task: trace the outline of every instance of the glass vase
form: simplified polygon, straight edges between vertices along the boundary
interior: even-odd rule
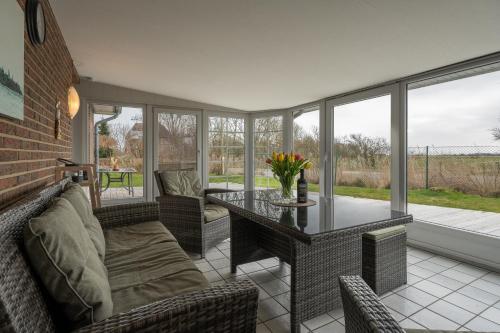
[[[293,182],[293,178],[291,179],[287,179],[289,178],[284,179],[280,178],[281,190],[282,201],[285,203],[289,203],[294,202],[295,199],[293,195],[293,189],[292,191]]]

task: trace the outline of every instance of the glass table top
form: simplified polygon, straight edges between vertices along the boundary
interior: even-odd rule
[[[255,191],[246,191],[211,194],[207,197],[222,201],[218,203],[230,209],[242,209],[266,218],[270,221],[284,225],[308,235],[354,227],[365,224],[411,216],[402,212],[390,210],[390,202],[342,196],[336,196],[332,198],[320,197],[314,194],[309,193],[309,199],[316,201],[317,205],[306,207],[280,207],[271,203],[282,198],[279,190],[257,190]]]

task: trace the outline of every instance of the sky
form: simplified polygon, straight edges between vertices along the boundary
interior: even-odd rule
[[[436,146],[500,146],[500,141],[495,141],[491,133],[491,128],[500,127],[500,71],[495,72],[410,90],[408,94],[408,143],[409,147]],[[386,138],[390,143],[390,99],[389,95],[348,104],[337,107],[334,112],[334,137],[344,136],[355,133],[360,133],[368,136]],[[318,112],[310,112],[297,119],[299,124],[307,130],[318,125],[319,117]]]

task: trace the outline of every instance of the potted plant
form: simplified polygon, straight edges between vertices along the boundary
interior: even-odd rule
[[[283,201],[289,202],[293,202],[293,194],[292,187],[298,174],[299,174],[301,169],[309,169],[313,164],[298,153],[289,152],[289,154],[282,152],[279,153],[273,152],[272,157],[267,159],[266,163],[271,166],[271,169],[275,178],[280,182]]]

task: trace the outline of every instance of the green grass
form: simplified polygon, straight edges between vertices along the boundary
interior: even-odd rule
[[[143,185],[143,174],[135,173],[132,176],[132,183],[134,187],[142,187]],[[126,174],[124,180],[123,184],[119,182],[114,182],[110,183],[110,188],[118,188],[124,186],[128,184],[128,178]],[[113,178],[117,178],[121,175],[120,174],[119,172],[110,172],[111,177]],[[102,180],[104,185],[108,184],[107,183],[107,177],[103,175]]]
[[[480,195],[466,194],[450,190],[431,190],[419,189],[417,190],[409,190],[408,195],[408,202],[418,204],[467,209],[500,213],[500,198],[481,197]],[[335,193],[340,195],[381,200],[390,200],[390,190],[384,189],[371,188],[347,186],[336,186]],[[133,176],[133,185],[137,187],[143,186],[143,175],[136,172]],[[255,187],[268,187],[268,179],[265,177],[256,177]],[[229,176],[229,181],[233,183],[244,184],[244,176]],[[219,178],[211,176],[209,182],[212,183],[225,183],[227,178],[223,177]],[[269,187],[274,188],[280,188],[279,182],[273,178],[269,178]],[[309,192],[319,192],[319,184],[309,183]],[[111,183],[110,187],[115,189],[123,185],[120,183]],[[118,177],[119,173],[112,172],[112,177]],[[127,177],[124,182],[127,183]]]
[[[437,206],[475,210],[492,212],[496,212],[500,213],[500,198],[481,197],[480,195],[466,194],[450,190],[433,190],[420,189],[416,190],[409,190],[408,195],[408,201],[411,203]],[[381,200],[390,200],[390,189],[384,189],[346,186],[336,186],[335,193],[340,195]],[[256,177],[255,187],[268,187],[268,180],[264,177]],[[274,188],[279,188],[280,184],[275,178],[269,178],[269,187]],[[236,183],[243,184],[243,176],[232,176],[230,181]],[[319,192],[319,184],[315,184],[309,183],[309,191],[314,192]],[[225,182],[225,178],[210,178],[210,182],[214,183]]]

